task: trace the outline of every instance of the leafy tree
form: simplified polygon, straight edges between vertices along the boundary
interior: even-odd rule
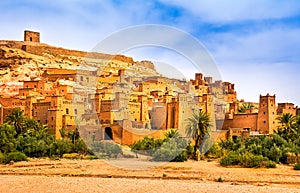
[[[161,147],[154,152],[153,156],[153,160],[156,161],[173,161],[182,162],[187,160],[188,158],[188,156],[186,151],[184,148],[185,148],[187,144],[186,143],[183,149],[182,146],[182,141],[181,143],[178,139],[180,138],[174,139],[176,138],[169,140],[170,141],[164,143]],[[180,140],[182,140],[181,138]]]
[[[199,150],[201,144],[205,136],[205,135],[209,134],[209,129],[211,125],[210,123],[210,119],[207,113],[203,112],[204,111],[199,111],[199,113],[193,113],[192,117],[188,118],[187,121],[188,122],[186,130],[187,136],[192,137],[193,137],[195,141],[194,152],[195,159],[196,157],[197,150]]]
[[[16,150],[17,140],[15,137],[16,136],[16,132],[14,128],[10,125],[6,123],[0,126],[0,152],[7,153],[12,152]]]
[[[25,122],[26,118],[24,114],[21,110],[17,108],[16,110],[15,108],[11,114],[7,116],[6,121],[8,123],[13,125],[18,135],[22,133],[25,127]]]
[[[67,135],[68,137],[72,142],[74,145],[76,142],[80,137],[80,135],[77,126],[76,129],[68,132]]]

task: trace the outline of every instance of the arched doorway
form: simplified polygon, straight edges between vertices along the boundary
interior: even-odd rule
[[[104,140],[113,140],[113,136],[112,129],[110,127],[106,127],[105,129]]]

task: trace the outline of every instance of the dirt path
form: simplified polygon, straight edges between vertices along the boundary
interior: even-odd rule
[[[114,160],[107,162],[100,160],[60,160],[56,161],[35,159],[28,162],[21,162],[10,165],[0,165],[0,192],[100,192],[300,192],[300,171],[293,170],[292,166],[279,165],[276,169],[227,168],[222,167],[215,161],[210,162],[204,161],[197,162],[192,160],[182,163],[170,163],[154,165],[148,162],[138,161],[134,159]],[[125,165],[128,168],[135,166],[134,169],[124,169]],[[221,179],[225,182],[216,182],[217,179]],[[119,168],[112,165],[124,166],[123,168]]]
[[[118,192],[122,193],[145,192],[171,192],[169,193],[178,192],[225,192],[223,193],[232,192],[262,192],[271,193],[279,192],[277,193],[290,192],[300,192],[300,190],[296,188],[291,188],[271,186],[258,186],[241,184],[237,185],[238,184],[233,185],[228,183],[221,183],[205,182],[194,180],[177,180],[143,179],[110,178],[99,178],[89,177],[91,178],[79,177],[39,176],[0,176],[1,183],[0,192],[18,193],[22,192],[41,193],[62,193],[85,192]]]

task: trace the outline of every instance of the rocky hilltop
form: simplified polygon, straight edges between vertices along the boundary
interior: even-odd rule
[[[112,55],[100,53],[72,50],[48,45],[43,43],[26,41],[10,41],[0,40],[0,89],[1,95],[12,95],[17,94],[18,88],[22,86],[22,81],[35,79],[40,77],[43,72],[48,68],[72,69],[75,70],[79,68],[81,64],[88,62],[90,63],[94,63],[94,66],[105,65],[104,71],[108,71],[111,72],[116,71],[121,68],[126,69],[129,73],[133,75],[137,72],[146,76],[161,76],[156,71],[153,63],[149,61],[134,61],[133,58],[122,55]]]

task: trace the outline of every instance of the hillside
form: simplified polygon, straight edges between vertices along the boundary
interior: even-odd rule
[[[22,86],[21,81],[34,79],[40,77],[46,68],[50,68],[71,69],[75,70],[83,63],[89,63],[89,65],[98,66],[105,66],[102,72],[114,72],[121,68],[126,70],[131,76],[143,74],[143,76],[161,76],[156,71],[152,62],[146,61],[136,62],[130,57],[119,55],[112,55],[100,53],[91,53],[82,51],[72,50],[56,47],[41,43],[20,41],[6,41],[2,40],[0,43],[0,91],[2,95],[14,95],[18,93],[18,88]]]

